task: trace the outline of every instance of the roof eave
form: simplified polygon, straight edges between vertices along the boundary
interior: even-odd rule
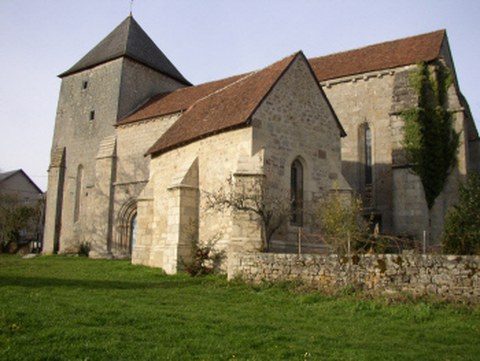
[[[68,76],[82,72],[86,70],[89,70],[101,65],[114,61],[118,59],[123,58],[129,59],[135,62],[143,65],[165,76],[173,79],[187,86],[191,86],[194,85],[184,78],[180,79],[164,72],[142,60],[130,55],[126,54],[122,54],[106,59],[103,61],[98,63],[83,67],[73,70],[70,69],[56,76],[62,79],[67,76]]]

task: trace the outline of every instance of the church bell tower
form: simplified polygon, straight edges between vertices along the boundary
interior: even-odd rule
[[[126,116],[154,95],[191,85],[148,36],[131,15],[130,15],[106,37],[71,68],[59,75],[62,80],[57,110],[49,171],[45,231],[43,253],[54,253],[67,251],[73,247],[92,242],[103,245],[98,252],[108,254],[111,234],[111,191],[115,178],[115,165],[116,147],[115,126],[117,122]],[[102,167],[98,167],[99,158],[102,162]]]

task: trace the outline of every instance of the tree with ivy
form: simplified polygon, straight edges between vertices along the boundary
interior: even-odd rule
[[[410,75],[410,83],[418,97],[418,106],[403,110],[402,115],[405,121],[405,132],[403,145],[406,151],[406,156],[413,172],[420,177],[426,198],[428,209],[432,208],[436,199],[442,191],[449,175],[456,164],[459,144],[459,134],[454,130],[452,113],[447,110],[448,89],[452,83],[452,75],[448,68],[441,63],[430,68],[426,63],[420,63],[417,70]]]
[[[476,254],[480,255],[480,211],[479,207],[480,203],[480,174],[471,174],[468,178],[466,182],[460,186],[459,202],[455,206],[449,209],[446,217],[442,240],[443,253],[454,254]]]

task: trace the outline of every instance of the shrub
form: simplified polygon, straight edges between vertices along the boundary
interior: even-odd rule
[[[202,247],[197,244],[194,245],[196,246],[192,246],[192,259],[189,261],[182,260],[185,269],[191,276],[195,276],[208,274],[213,272],[213,268],[206,264],[209,258],[210,251],[210,247]]]
[[[67,247],[63,250],[63,254],[70,256],[84,256],[88,257],[91,249],[91,243],[86,241],[82,242],[77,241],[74,244]]]
[[[88,242],[82,242],[79,246],[78,254],[81,256],[85,256],[88,257],[91,249],[90,243]]]
[[[181,257],[181,262],[185,271],[192,276],[208,275],[214,272],[219,267],[224,256],[223,252],[219,252],[215,248],[218,238],[216,237],[206,242],[200,242],[198,235],[198,221],[192,221],[187,227],[186,231],[190,241],[191,249],[190,256],[186,259]]]
[[[332,247],[337,253],[342,254],[347,253],[349,240],[353,250],[357,247],[358,243],[364,241],[368,232],[368,224],[365,220],[362,214],[362,204],[359,198],[347,196],[337,190],[333,190],[329,195],[325,201],[321,203],[318,216],[320,223],[320,228],[324,241]]]
[[[192,241],[192,252],[191,259],[189,260],[182,259],[182,263],[184,268],[186,272],[193,276],[207,275],[213,273],[218,266],[221,261],[222,257],[222,253],[217,252],[214,248],[214,242],[210,242],[206,244],[199,244],[198,241]]]
[[[448,211],[445,222],[442,240],[442,248],[444,253],[453,254],[480,254],[480,174],[476,174],[469,176],[466,182],[460,186],[459,200],[457,204]]]

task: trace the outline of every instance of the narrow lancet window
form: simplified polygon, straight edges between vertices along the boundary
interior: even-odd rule
[[[365,161],[365,185],[372,185],[373,181],[372,160],[372,136],[370,128],[366,125],[365,124],[364,133],[364,147],[365,155],[364,153]]]
[[[83,181],[83,166],[79,164],[77,171],[76,183],[75,198],[74,218],[74,222],[78,222],[80,215],[82,197]]]
[[[301,226],[303,223],[303,167],[301,162],[297,159],[292,163],[291,170],[291,191],[290,189],[291,197],[291,223],[294,225]]]

